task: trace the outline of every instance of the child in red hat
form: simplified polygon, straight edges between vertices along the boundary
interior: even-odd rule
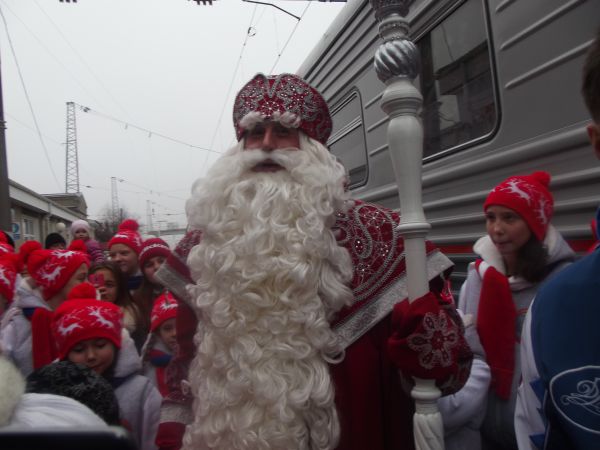
[[[155,301],[152,309],[150,333],[143,352],[144,370],[144,375],[148,377],[157,387],[163,396],[168,393],[165,376],[165,369],[172,357],[176,353],[177,347],[176,318],[178,309],[178,304],[175,298],[167,291],[159,296]]]
[[[159,238],[149,238],[143,242],[139,257],[139,262],[143,277],[141,285],[134,295],[134,302],[140,310],[141,314],[141,320],[140,327],[146,335],[150,332],[150,318],[155,299],[164,292],[164,287],[154,275],[171,253],[169,246],[165,241]]]
[[[117,263],[121,270],[128,277],[128,289],[133,292],[138,289],[142,281],[142,277],[140,273],[138,257],[142,247],[142,238],[138,232],[139,224],[134,219],[126,219],[119,225],[117,233],[111,238],[108,244],[109,254],[111,260]]]
[[[519,360],[520,348],[520,336],[523,320],[541,282],[560,270],[574,260],[575,255],[565,240],[550,223],[553,213],[553,198],[549,188],[550,174],[539,171],[528,175],[509,177],[491,190],[483,205],[487,234],[476,242],[473,248],[479,259],[469,265],[467,278],[461,289],[458,307],[464,313],[467,326],[466,335],[476,356],[467,383],[460,391],[439,401],[446,428],[446,446],[453,448],[481,448],[482,442],[491,448],[517,448],[513,422],[518,383],[521,377]]]
[[[21,257],[27,268],[28,275],[18,287],[16,299],[13,306],[4,319],[0,338],[3,350],[21,371],[25,377],[35,369],[51,362],[50,353],[49,329],[51,313],[65,300],[70,290],[87,279],[89,259],[83,242],[78,240],[72,243],[68,250],[44,250],[37,241],[21,247]]]
[[[67,301],[59,306],[52,317],[52,335],[58,359],[85,365],[104,377],[111,383],[118,401],[121,420],[131,432],[140,449],[155,449],[154,441],[159,420],[161,396],[149,379],[139,374],[141,367],[138,355],[132,340],[122,324],[122,313],[118,306],[108,302],[96,300],[96,289],[89,283],[84,283],[72,290]]]

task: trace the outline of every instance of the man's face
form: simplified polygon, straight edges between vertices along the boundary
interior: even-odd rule
[[[268,152],[280,149],[300,150],[300,144],[299,131],[295,128],[289,128],[284,126],[278,122],[268,122],[264,123],[258,123],[251,129],[246,132],[244,140],[244,150],[254,150],[259,149]],[[259,164],[252,169],[256,172],[275,172],[284,168],[274,162],[267,160]]]

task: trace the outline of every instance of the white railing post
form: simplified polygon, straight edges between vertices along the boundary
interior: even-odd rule
[[[375,68],[378,76],[386,85],[380,106],[390,118],[387,133],[388,143],[397,183],[400,201],[401,223],[398,228],[404,239],[409,300],[412,301],[426,294],[429,290],[426,266],[425,237],[430,229],[425,217],[422,205],[422,187],[421,183],[423,144],[423,129],[418,113],[422,105],[422,96],[412,82],[419,73],[419,50],[408,37],[409,25],[406,17],[412,0],[370,0],[379,24],[379,32],[383,42],[375,54]],[[444,449],[442,418],[437,408],[437,400],[441,394],[434,381],[415,379],[415,385],[411,393],[415,400],[414,433],[416,450]]]

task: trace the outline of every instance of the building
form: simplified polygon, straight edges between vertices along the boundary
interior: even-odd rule
[[[12,234],[16,247],[27,240],[37,240],[43,243],[46,235],[52,232],[60,232],[68,242],[67,234],[70,224],[74,221],[80,219],[86,219],[87,207],[83,194],[57,194],[41,195],[14,181],[9,179],[9,197],[11,217]]]

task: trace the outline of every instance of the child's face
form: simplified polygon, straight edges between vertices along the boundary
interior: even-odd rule
[[[85,228],[81,228],[77,230],[76,229],[74,236],[75,239],[87,240],[89,238],[89,234],[87,230]]]
[[[104,284],[101,286],[95,286],[98,290],[100,294],[102,300],[108,301],[114,304],[117,300],[117,295],[118,293],[117,282],[113,272],[107,269],[102,268],[95,270],[94,274],[102,275],[104,279]]]
[[[171,318],[166,320],[159,326],[158,330],[158,335],[165,345],[172,353],[176,353],[177,346],[176,323],[176,318]]]
[[[115,348],[113,343],[104,338],[95,338],[80,341],[72,347],[67,356],[68,360],[74,363],[82,364],[92,369],[101,376],[113,363],[115,355]]]
[[[138,270],[138,255],[129,247],[123,244],[118,243],[111,246],[109,254],[112,261],[116,262],[119,267],[120,267],[121,271],[129,276],[135,275]]]
[[[61,291],[65,298],[66,298],[71,289],[79,284],[84,282],[87,280],[88,272],[88,266],[85,264],[81,264],[81,266],[75,271],[71,277],[67,282]]]
[[[153,284],[161,284],[154,276],[157,270],[161,267],[165,260],[165,257],[161,256],[155,256],[144,262],[144,267],[142,268],[144,276]]]
[[[504,258],[511,257],[516,257],[520,248],[528,242],[532,234],[525,220],[517,213],[512,209],[497,205],[492,205],[486,209],[486,228],[488,233],[499,252]]]

